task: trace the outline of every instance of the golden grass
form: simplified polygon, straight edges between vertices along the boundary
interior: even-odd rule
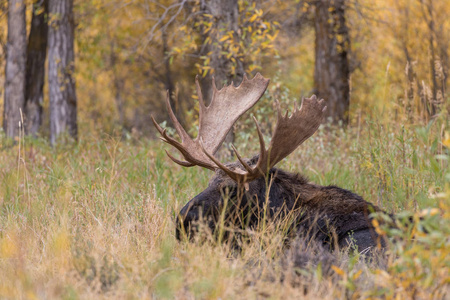
[[[388,210],[400,213],[406,208],[416,210],[417,224],[395,231],[379,228],[401,241],[391,246],[385,267],[367,263],[359,257],[335,252],[328,262],[310,248],[301,245],[290,250],[283,249],[280,232],[268,225],[265,230],[252,232],[250,242],[243,245],[242,253],[236,254],[226,243],[218,244],[212,239],[202,243],[177,242],[175,238],[174,215],[189,199],[206,187],[209,173],[198,169],[183,169],[170,163],[159,143],[103,138],[86,137],[76,145],[66,144],[53,149],[42,140],[34,141],[26,139],[14,146],[3,146],[0,152],[0,299],[115,299],[157,298],[198,299],[357,299],[376,298],[399,299],[444,299],[449,292],[450,244],[450,178],[448,166],[449,150],[439,146],[444,142],[440,123],[425,127],[403,128],[393,125],[380,128],[368,122],[360,133],[355,130],[322,130],[281,165],[286,169],[302,171],[319,184],[336,184],[355,191]],[[298,253],[310,255],[311,263],[299,268],[293,260]],[[427,207],[435,209],[422,212],[423,219],[419,221],[419,213]],[[420,132],[427,129],[426,140]]]

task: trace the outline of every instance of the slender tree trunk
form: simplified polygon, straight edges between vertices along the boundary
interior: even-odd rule
[[[410,121],[412,117],[412,109],[415,96],[415,92],[414,87],[416,86],[420,91],[420,86],[417,82],[417,78],[416,73],[413,66],[413,60],[410,53],[408,46],[409,45],[408,38],[410,15],[409,6],[405,6],[404,8],[397,8],[402,15],[401,19],[400,17],[403,32],[399,34],[397,33],[394,34],[399,36],[395,37],[400,41],[405,57],[406,61],[406,73],[408,84],[406,91],[405,103],[404,103],[408,118]],[[419,91],[419,96],[421,94]]]
[[[428,104],[426,108],[430,116],[434,116],[440,109],[440,103],[444,101],[445,97],[446,71],[446,51],[442,52],[440,58],[435,45],[436,44],[438,48],[441,43],[438,37],[438,33],[436,29],[434,18],[434,11],[433,0],[428,0],[426,3],[422,0],[421,1],[424,18],[427,23],[429,30],[429,38],[428,36],[430,56],[429,62],[430,66],[430,74],[432,85],[432,96],[431,103]],[[436,64],[438,61],[441,65],[440,70],[436,70]]]
[[[74,67],[74,30],[73,7],[73,0],[49,0],[49,15],[51,21],[48,36],[49,49],[48,58],[48,71],[50,108],[50,140],[52,145],[56,144],[57,137],[62,133],[67,132],[77,140],[77,103],[75,87],[75,82],[73,77]]]
[[[1,64],[6,61],[6,52],[7,37],[5,36],[3,31],[0,31],[0,64]],[[0,13],[2,16],[7,13],[8,5],[7,6],[7,1],[2,0],[1,2],[0,0]],[[0,92],[0,96],[2,96],[1,94]]]
[[[408,119],[410,120],[412,116],[412,107],[414,99],[414,87],[416,84],[416,75],[413,67],[413,63],[406,43],[403,44],[403,49],[405,56],[407,65],[406,68],[406,72],[408,83],[408,87],[406,90],[406,97],[405,102]]]
[[[162,49],[163,53],[162,54],[164,58],[164,65],[165,69],[164,76],[164,80],[165,90],[169,91],[170,101],[172,107],[177,117],[181,122],[184,118],[179,115],[180,108],[174,95],[175,91],[175,86],[173,82],[172,74],[170,66],[170,62],[168,54],[170,50],[168,43],[168,39],[166,29],[162,33]]]
[[[26,55],[26,28],[25,5],[25,0],[10,0],[8,3],[8,33],[7,50],[5,72],[5,91],[4,106],[3,127],[7,136],[13,138],[19,135],[21,116],[20,112],[23,108],[25,100],[25,95],[24,91],[25,85]]]
[[[42,114],[43,92],[45,73],[45,63],[47,47],[47,43],[48,27],[47,23],[48,5],[48,0],[41,0],[33,5],[33,13],[27,49],[26,82],[25,97],[25,129],[27,134],[34,136],[36,136],[39,129],[42,123]]]
[[[348,55],[350,47],[349,31],[346,25],[345,12],[345,0],[317,0],[315,7],[315,71],[314,75],[315,87],[315,91],[319,97],[324,98],[327,103],[327,116],[332,118],[333,122],[342,120],[344,124],[348,123],[349,118],[350,92],[350,69]]]
[[[125,123],[124,125],[125,119],[122,94],[124,85],[124,81],[119,74],[121,72],[118,70],[117,61],[116,48],[114,40],[111,37],[110,55],[110,59],[111,67],[113,75],[113,82],[115,98],[116,108],[118,112],[119,118],[119,123],[123,130]]]
[[[429,112],[430,116],[434,116],[436,112],[436,104],[438,97],[437,98],[438,87],[438,83],[436,71],[435,66],[435,61],[436,57],[435,53],[434,38],[433,34],[434,28],[434,22],[432,18],[430,18],[429,27],[430,31],[429,36],[429,42],[430,56],[429,60],[430,68],[430,75],[432,83],[432,95],[431,104],[429,110]]]

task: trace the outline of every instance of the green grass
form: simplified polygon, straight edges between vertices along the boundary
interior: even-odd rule
[[[169,147],[158,141],[124,140],[107,136],[85,136],[76,144],[65,144],[53,149],[43,140],[22,139],[18,145],[0,147],[0,298],[17,299],[181,298],[222,299],[297,298],[328,299],[380,297],[399,298],[441,299],[449,292],[450,244],[450,188],[449,153],[444,136],[449,120],[439,121],[423,126],[405,126],[367,122],[360,127],[343,130],[324,127],[279,166],[284,169],[305,174],[314,182],[324,185],[332,184],[354,191],[390,212],[399,213],[410,211],[416,219],[425,216],[414,226],[404,225],[402,230],[393,231],[380,227],[380,231],[399,238],[401,242],[391,246],[386,266],[382,268],[367,264],[356,257],[335,253],[339,257],[328,271],[320,263],[298,270],[283,252],[280,235],[276,230],[254,231],[250,243],[244,246],[241,254],[235,255],[226,244],[177,242],[175,238],[174,216],[184,204],[207,186],[211,172],[198,168],[181,168],[167,159],[164,150]],[[253,154],[251,145],[241,151],[249,156]],[[427,214],[425,208],[435,208]]]

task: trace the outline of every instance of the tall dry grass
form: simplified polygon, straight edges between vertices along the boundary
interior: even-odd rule
[[[376,298],[399,299],[444,299],[449,294],[450,242],[450,188],[448,120],[442,119],[424,126],[404,126],[363,120],[361,126],[344,130],[324,127],[279,167],[292,171],[300,171],[320,185],[334,184],[355,191],[388,211],[414,217],[417,223],[400,225],[401,231],[378,227],[379,231],[397,238],[401,242],[391,245],[385,264],[381,266],[366,262],[357,255],[342,253],[325,254],[311,245],[303,245],[300,240],[290,249],[282,248],[282,234],[269,226],[264,230],[252,231],[250,240],[238,254],[225,243],[218,243],[213,239],[203,243],[177,242],[174,235],[174,215],[187,201],[206,187],[210,173],[204,170],[178,167],[166,158],[163,145],[154,141],[122,140],[108,136],[84,136],[78,144],[63,144],[53,149],[43,140],[31,140],[21,137],[14,147],[3,142],[0,152],[0,299],[124,299],[145,298],[212,299],[259,299],[263,298],[350,299]]]

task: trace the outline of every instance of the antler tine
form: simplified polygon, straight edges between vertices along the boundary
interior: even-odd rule
[[[166,106],[169,116],[173,123],[176,130],[182,141],[183,142],[188,139],[190,139],[189,135],[186,132],[179,122],[174,113],[171,106],[170,101],[170,94],[169,90],[167,90],[166,97]]]
[[[251,172],[254,170],[247,164],[248,163],[244,161],[240,155],[234,145],[231,145],[232,148],[235,154],[239,161],[247,171],[247,172]]]
[[[260,151],[259,160],[264,160],[265,157],[267,157],[267,152],[265,146],[264,138],[262,133],[258,122],[254,116],[253,115],[253,119],[257,128],[257,132],[259,140],[260,146]],[[234,145],[232,145],[232,147],[238,159],[244,167],[249,173],[253,173],[256,171],[250,167],[242,158],[236,149]]]
[[[171,145],[177,149],[186,157],[187,154],[182,144],[179,143],[179,142],[167,135],[166,129],[162,129],[152,116],[152,120],[155,125],[160,132],[161,136],[160,138],[162,141]],[[177,159],[172,156],[166,151],[167,156],[168,155],[171,160],[180,165],[186,167],[191,167],[195,165],[195,164],[186,161],[182,161]]]
[[[180,165],[186,167],[191,167],[196,165],[185,161],[182,161],[175,158],[166,150],[167,151],[165,151],[167,155],[171,160]]]
[[[206,108],[203,97],[202,90],[201,92],[201,87],[199,83],[199,77],[200,76],[196,75],[195,79],[197,95],[198,97],[200,111],[204,111]]]
[[[212,155],[208,153],[208,151],[204,148],[203,141],[204,140],[200,139],[200,144],[204,153],[213,161],[215,162],[218,167],[219,168],[225,172],[228,176],[237,182],[239,182],[243,181],[242,179],[245,174],[246,173],[238,173],[235,171],[230,170],[228,167],[223,164],[217,159]]]
[[[267,169],[263,166],[268,160],[268,153],[265,146],[264,138],[259,125],[255,117],[253,117],[257,130],[260,146],[260,153],[256,167],[252,168],[240,155],[233,144],[232,147],[236,156],[247,172],[239,171],[232,171],[226,166],[220,163],[215,161],[219,168],[223,170],[228,176],[237,182],[242,183],[248,182],[261,176],[265,175]],[[210,156],[206,151],[205,153]]]

